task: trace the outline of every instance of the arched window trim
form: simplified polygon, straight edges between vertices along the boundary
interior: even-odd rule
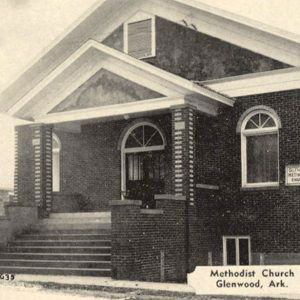
[[[241,132],[245,135],[249,136],[254,135],[261,135],[270,133],[274,132],[278,132],[279,124],[278,125],[278,120],[271,114],[267,111],[260,109],[261,110],[256,110],[249,114],[244,120],[241,127]],[[258,114],[264,114],[269,116],[274,121],[275,125],[275,126],[264,128],[245,129],[246,126],[250,120],[253,116],[257,115]]]
[[[55,141],[58,145],[58,147],[57,148],[53,148],[53,152],[60,152],[61,150],[61,144],[60,140],[56,134],[54,133],[52,133],[52,137],[53,141]]]
[[[165,149],[166,143],[166,139],[159,127],[151,122],[147,121],[139,121],[141,122],[137,122],[127,129],[123,137],[121,144],[121,199],[124,200],[124,196],[123,194],[126,190],[126,153],[141,152],[160,151]],[[160,135],[162,139],[163,143],[162,145],[152,146],[143,147],[127,148],[125,146],[128,138],[132,131],[141,126],[148,126],[152,127],[157,130]]]
[[[271,109],[264,106],[259,106],[250,109],[242,115],[243,119],[240,119],[237,130],[241,135],[241,153],[242,183],[242,187],[251,188],[262,187],[274,187],[279,186],[279,128],[281,128],[281,123],[275,111]],[[250,183],[248,182],[247,173],[247,137],[268,135],[270,134],[277,134],[277,152],[278,156],[277,163],[278,164],[277,169],[278,170],[277,181]],[[265,114],[272,118],[275,124],[275,126],[265,128],[245,129],[246,125],[253,116],[260,113]]]
[[[276,124],[279,129],[282,127],[280,118],[279,117],[275,110],[267,106],[263,105],[257,105],[259,106],[255,106],[248,109],[242,114],[237,124],[236,131],[238,133],[240,133],[243,127],[242,125],[243,125],[246,119],[249,115],[253,113],[254,114],[258,111],[263,111],[263,112],[268,114],[271,115]]]
[[[160,129],[154,124],[150,122],[146,121],[142,121],[131,126],[127,131],[124,136],[122,141],[121,148],[122,151],[127,153],[130,152],[142,152],[164,150],[166,144],[166,140]],[[127,148],[125,147],[127,140],[130,135],[136,128],[140,127],[142,126],[149,126],[157,130],[160,135],[162,139],[163,143],[162,145],[153,146],[139,147],[131,148]]]

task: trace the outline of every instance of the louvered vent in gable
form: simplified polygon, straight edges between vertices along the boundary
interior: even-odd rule
[[[125,28],[124,33],[124,47],[125,53],[129,54],[129,55],[139,59],[144,58],[151,57],[155,56],[155,18],[153,17],[135,21],[130,21],[124,24]]]

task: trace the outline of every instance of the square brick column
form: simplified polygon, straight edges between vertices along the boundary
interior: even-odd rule
[[[194,142],[195,139],[194,134],[194,109],[189,106],[185,107],[174,107],[172,111],[172,132],[173,154],[173,172],[174,176],[173,178],[174,194],[177,196],[185,196],[190,206],[194,206],[195,201],[194,194],[195,185],[194,180],[194,159],[195,155]]]
[[[177,196],[184,196],[186,199],[186,251],[187,271],[189,272],[193,271],[195,264],[192,258],[197,257],[198,245],[198,233],[199,229],[198,227],[197,212],[195,202],[195,186],[194,177],[195,155],[195,150],[194,146],[195,142],[195,108],[189,105],[185,106],[175,107],[172,108],[172,126],[173,160],[173,178],[174,194]]]
[[[34,195],[35,193],[34,199],[37,206],[41,208],[43,216],[46,211],[46,215],[51,211],[52,207],[52,127],[41,124],[33,125],[33,137],[32,141],[34,150]]]
[[[35,124],[33,125],[17,126],[15,129],[15,171],[14,194],[14,201],[20,203],[29,203],[37,205],[40,209],[43,216],[51,211],[52,201],[52,127],[41,124]]]

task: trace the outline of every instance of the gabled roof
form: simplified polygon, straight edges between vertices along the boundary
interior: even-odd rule
[[[300,66],[300,40],[299,36],[280,30],[271,27],[228,12],[205,5],[193,0],[106,0],[102,4],[98,3],[87,12],[68,29],[66,33],[62,36],[52,45],[45,50],[39,58],[35,60],[27,70],[0,95],[0,111],[5,112],[14,104],[22,98],[41,81],[57,68],[65,60],[73,53],[79,49],[88,39],[95,39],[100,42],[104,40],[112,31],[138,11],[143,10],[175,22],[182,24],[183,19],[189,24],[193,24],[199,31],[239,46],[294,66]]]
[[[208,112],[209,107],[214,108],[218,102],[229,105],[233,105],[233,100],[178,76],[165,71],[140,60],[136,59],[93,40],[89,40],[40,82],[29,92],[17,102],[9,104],[8,115],[35,120],[42,118],[46,115],[57,105],[70,95],[97,72],[102,69],[104,69],[137,83],[161,94],[170,99],[179,98],[193,98],[203,111]],[[169,104],[172,105],[172,99]]]

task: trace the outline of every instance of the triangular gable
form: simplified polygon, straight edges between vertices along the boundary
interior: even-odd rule
[[[20,118],[31,120],[37,120],[42,118],[50,112],[66,111],[82,109],[82,110],[101,105],[106,106],[117,105],[116,101],[124,101],[117,98],[123,95],[126,99],[127,103],[136,103],[147,98],[147,100],[154,100],[163,95],[165,96],[161,98],[181,98],[179,99],[191,98],[201,106],[205,112],[213,110],[213,115],[219,103],[227,104],[232,106],[235,101],[173,74],[169,73],[147,63],[124,54],[99,43],[95,41],[88,41],[64,62],[37,85],[17,103],[9,111],[10,115]],[[110,93],[106,93],[106,100],[97,97],[92,97],[85,104],[86,94],[83,99],[82,93],[90,93],[92,89],[87,89],[93,82],[97,82],[98,76],[103,80],[99,87],[103,89],[103,83],[106,74],[105,85],[112,84],[111,90],[116,89]],[[106,79],[108,75],[110,80]],[[94,96],[96,92],[92,91]],[[128,89],[126,94],[123,93]],[[114,79],[114,83],[110,82]],[[136,89],[133,91],[129,89]]]
[[[105,69],[101,69],[80,87],[59,104],[50,111],[50,113],[54,113],[96,107],[133,102],[135,101],[165,97],[165,95],[163,95],[117,75]]]
[[[62,36],[37,60],[32,63],[31,67],[24,71],[21,77],[8,87],[0,96],[1,105],[0,110],[4,112],[9,110],[13,105],[56,68],[72,53],[82,45],[87,39],[94,39],[101,42],[115,30],[119,26],[134,14],[141,10],[166,19],[173,22],[182,24],[183,19],[189,26],[193,25],[199,31],[203,33],[223,40],[228,42],[294,66],[300,66],[300,45],[298,36],[276,30],[272,28],[214,8],[192,0],[107,0],[98,3],[78,21]]]
[[[190,80],[200,81],[216,79],[232,76],[262,72],[285,68],[289,67],[289,65],[246,49],[197,31],[184,24],[184,19],[181,25],[159,17],[155,17],[156,51],[156,56],[143,59],[143,60],[169,72]],[[103,41],[104,44],[123,52],[124,44],[124,38],[123,25],[122,25]]]

